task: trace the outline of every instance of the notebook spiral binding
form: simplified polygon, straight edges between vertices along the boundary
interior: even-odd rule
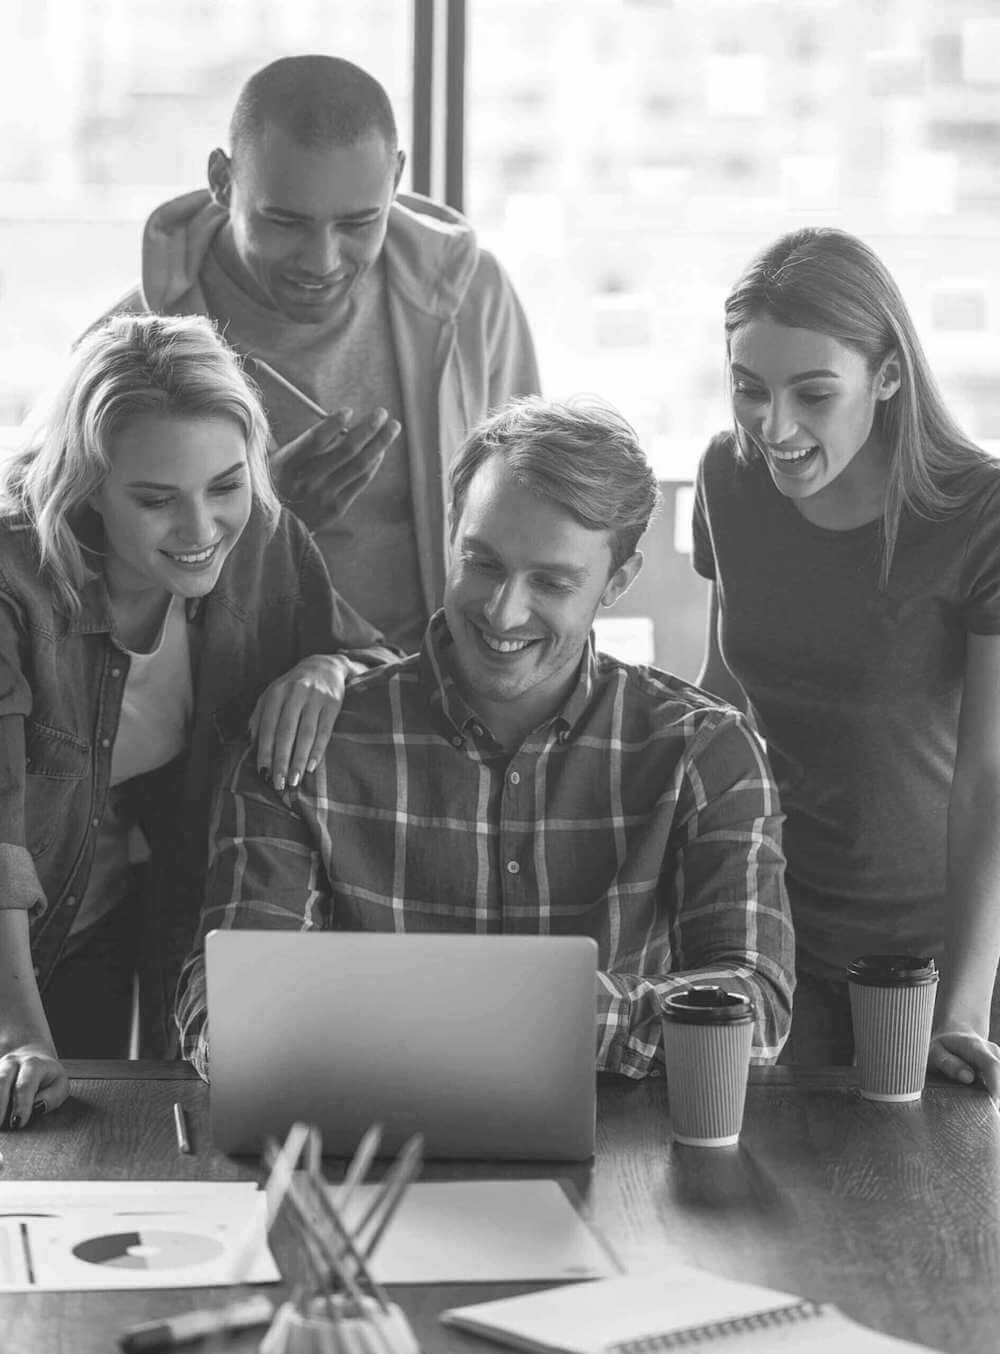
[[[653,1354],[710,1343],[718,1339],[772,1329],[816,1318],[823,1315],[825,1308],[820,1304],[807,1299],[798,1303],[752,1314],[627,1341],[612,1346],[607,1354]]]

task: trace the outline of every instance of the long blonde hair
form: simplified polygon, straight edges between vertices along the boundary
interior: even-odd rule
[[[67,372],[54,394],[35,417],[22,448],[0,466],[0,514],[25,518],[35,530],[42,563],[61,601],[72,615],[79,609],[81,588],[95,575],[79,533],[89,499],[110,471],[109,446],[112,438],[127,422],[144,415],[174,415],[191,418],[222,416],[236,420],[246,440],[248,475],[254,499],[272,526],[280,510],[267,462],[267,419],[255,388],[244,374],[237,357],[206,318],[198,316],[115,315],[85,336],[72,354]]]
[[[901,387],[890,399],[877,403],[874,426],[889,453],[889,470],[882,524],[881,587],[887,584],[903,512],[933,520],[965,508],[978,488],[958,483],[963,472],[993,460],[964,434],[946,408],[897,285],[880,259],[860,239],[838,229],[811,227],[787,234],[769,246],[754,260],[732,290],[724,305],[727,346],[736,328],[764,315],[783,325],[823,333],[863,355],[873,376],[890,353],[895,353],[901,373]],[[742,458],[749,460],[758,454],[737,426],[737,440]]]

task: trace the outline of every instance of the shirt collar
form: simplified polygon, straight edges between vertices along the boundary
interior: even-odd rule
[[[470,732],[481,733],[483,729],[482,719],[467,702],[455,679],[450,650],[453,643],[443,609],[439,609],[431,618],[426,629],[420,655],[420,675],[433,709],[440,712],[444,733],[452,742]],[[577,680],[564,705],[545,725],[556,725],[562,741],[566,741],[587,710],[595,688],[596,662],[594,637],[592,631],[581,659]]]

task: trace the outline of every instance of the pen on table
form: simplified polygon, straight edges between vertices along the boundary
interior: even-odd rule
[[[178,1152],[184,1154],[191,1154],[191,1149],[187,1126],[185,1111],[181,1105],[175,1102],[173,1106],[173,1113]]]
[[[290,381],[261,358],[251,355],[250,360],[277,384],[287,392],[294,396],[320,418],[324,419],[329,417],[328,411],[325,410]]]
[[[274,1306],[269,1298],[261,1294],[257,1294],[215,1310],[198,1310],[133,1327],[123,1333],[119,1340],[120,1347],[127,1354],[143,1354],[147,1351],[160,1350],[203,1339],[213,1334],[233,1332],[269,1322],[274,1314]]]

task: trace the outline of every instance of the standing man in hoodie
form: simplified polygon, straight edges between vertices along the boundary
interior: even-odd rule
[[[379,83],[353,63],[322,55],[278,59],[252,76],[239,95],[231,120],[229,153],[218,147],[208,157],[208,189],[187,194],[154,210],[143,232],[142,283],[112,309],[209,314],[238,351],[263,392],[273,437],[272,468],[281,496],[313,532],[340,594],[406,652],[418,649],[427,620],[442,600],[446,541],[445,488],[449,461],[471,427],[512,396],[537,392],[539,381],[532,340],[521,305],[503,269],[456,212],[423,198],[396,194],[404,165],[389,97]]]

